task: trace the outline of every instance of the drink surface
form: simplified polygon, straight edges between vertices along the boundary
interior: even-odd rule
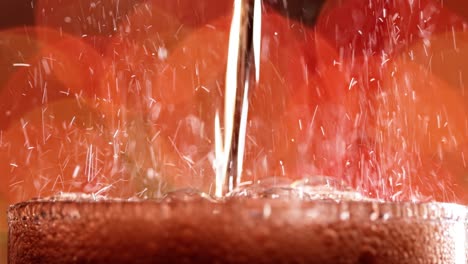
[[[297,200],[235,198],[220,202],[200,198],[174,197],[162,201],[131,201],[100,199],[83,199],[67,198],[55,200],[34,200],[12,206],[9,211],[9,263],[222,263],[466,263],[466,229],[465,225],[466,207],[450,204],[379,203],[368,201],[303,201]]]

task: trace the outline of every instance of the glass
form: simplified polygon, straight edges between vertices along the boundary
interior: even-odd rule
[[[104,198],[71,196],[63,198],[38,200],[17,204],[9,209],[9,263],[204,263],[428,263],[467,263],[466,207],[450,204],[381,203],[366,201],[305,201],[290,199],[245,199],[239,198],[217,203],[196,195],[184,196],[179,194],[160,201],[117,201]]]

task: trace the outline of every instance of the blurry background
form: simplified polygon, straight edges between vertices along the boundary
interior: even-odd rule
[[[34,20],[33,12],[30,1],[21,0],[17,1],[0,1],[0,25],[1,31],[8,28],[26,25],[32,25]],[[6,193],[0,191],[0,215],[1,219],[0,224],[0,263],[6,263],[7,251],[7,235],[6,212],[8,205]],[[5,177],[0,176],[0,185],[8,186],[8,183]],[[0,80],[4,80],[5,76],[1,76]],[[5,70],[3,66],[1,71]]]

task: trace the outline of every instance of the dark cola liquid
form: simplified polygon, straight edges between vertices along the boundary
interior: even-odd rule
[[[15,205],[9,209],[9,263],[221,263],[466,263],[466,246],[465,207],[449,204],[432,204],[380,203],[369,201],[343,201],[323,200],[309,201],[296,199],[246,198],[236,198],[221,202],[211,201],[201,196],[172,196],[162,201],[120,201],[103,199],[83,198],[77,199],[72,197],[48,200],[36,200]]]

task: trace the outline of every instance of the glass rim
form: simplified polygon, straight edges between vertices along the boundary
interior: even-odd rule
[[[61,197],[54,199],[39,198],[10,205],[8,211],[8,222],[25,220],[43,214],[45,210],[53,213],[59,212],[63,215],[68,213],[92,214],[95,210],[111,212],[110,215],[124,213],[132,215],[137,219],[148,214],[163,212],[168,213],[179,210],[191,210],[210,215],[210,211],[214,215],[225,213],[234,217],[247,213],[253,216],[260,215],[264,218],[273,217],[277,219],[307,219],[320,222],[345,221],[362,221],[366,220],[375,222],[379,221],[402,220],[433,221],[450,221],[468,224],[468,207],[460,204],[439,202],[390,202],[367,200],[344,200],[340,201],[328,200],[310,200],[288,199],[254,198],[237,197],[219,201],[215,201],[202,197],[195,199],[152,200],[140,199],[126,199],[86,196],[86,198]],[[73,211],[67,208],[73,206]]]

